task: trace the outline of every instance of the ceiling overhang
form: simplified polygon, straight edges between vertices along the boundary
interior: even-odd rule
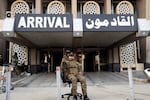
[[[83,37],[73,37],[73,33],[71,32],[21,32],[17,34],[23,37],[28,41],[29,41],[33,44],[40,48],[55,47],[80,47],[78,48],[85,47],[107,47],[126,37],[134,33],[128,32],[85,32],[83,33]]]

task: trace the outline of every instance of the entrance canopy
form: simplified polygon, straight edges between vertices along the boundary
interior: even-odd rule
[[[16,33],[24,37],[35,45],[41,48],[54,47],[107,47],[118,41],[131,34],[133,33],[129,32],[99,32],[101,33],[95,32],[88,32],[82,33],[85,35],[81,38],[73,38],[73,36],[71,32],[56,32],[58,33],[53,32],[49,33],[33,32],[19,32],[21,33]]]
[[[8,23],[8,19],[5,19],[3,27],[3,35],[8,39],[17,41],[18,38],[15,37],[19,37],[19,42],[22,38],[22,43],[26,43],[27,47],[28,45],[32,46],[32,45],[40,48],[55,47],[107,47],[115,43],[131,34],[134,34],[137,30],[137,19],[135,15],[118,15],[114,14],[108,15],[104,14],[100,15],[83,15],[81,21],[77,22],[73,19],[72,15],[68,14],[53,15],[51,14],[19,14],[15,16],[15,18],[14,22]],[[80,36],[74,37],[74,34],[76,34]],[[9,25],[9,24],[13,24],[14,25]],[[11,29],[11,31],[9,30],[7,29]],[[10,33],[9,35],[7,34]],[[27,41],[29,42],[24,42]]]

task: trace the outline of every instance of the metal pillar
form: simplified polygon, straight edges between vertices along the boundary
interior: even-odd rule
[[[132,68],[130,64],[128,67],[128,75],[129,81],[130,93],[130,99],[128,100],[135,100],[134,91],[134,85],[133,87],[134,83],[133,85],[133,79]]]
[[[5,67],[3,65],[1,76],[2,74],[2,77],[4,77]],[[1,85],[3,84],[4,80],[2,80],[1,79],[0,84]],[[1,86],[0,86],[1,87],[3,86]]]
[[[8,67],[5,68],[6,72],[6,100],[10,100],[10,96],[11,82],[11,67],[6,66]]]
[[[61,100],[61,84],[60,71],[60,66],[57,66],[56,69],[56,77],[57,89],[57,100]]]
[[[0,82],[0,93],[2,93],[6,91],[6,90],[5,86],[6,87],[4,84],[5,76],[4,77],[5,72],[4,74],[5,70],[5,67],[3,65],[1,74],[0,79],[1,77]]]

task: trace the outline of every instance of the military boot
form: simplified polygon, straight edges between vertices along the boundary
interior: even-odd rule
[[[86,94],[84,97],[84,100],[90,100]]]
[[[77,100],[77,96],[75,95],[73,98],[73,100]]]

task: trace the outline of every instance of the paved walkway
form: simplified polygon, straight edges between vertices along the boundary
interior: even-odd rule
[[[115,84],[115,85],[122,84],[128,84],[128,78],[127,78],[122,75],[118,73],[110,72],[90,72],[85,74],[88,87],[89,86],[94,86],[105,85],[103,84],[107,85],[112,84],[110,85]],[[56,87],[56,77],[55,73],[48,73],[50,74],[44,73],[40,73],[42,74],[33,74],[32,76],[28,77],[23,81],[20,82],[15,85],[18,87]]]
[[[127,100],[128,97],[129,99],[129,89],[128,85],[104,85],[100,87],[98,86],[88,86],[88,94],[91,100]],[[11,100],[56,100],[56,87],[34,87],[26,88],[20,87],[22,88],[15,88],[15,90],[11,92]],[[135,85],[135,96],[137,99],[138,100],[150,100],[150,85],[148,84],[145,84],[141,85]],[[63,87],[62,89],[62,93],[66,93],[70,92],[70,89],[67,87]],[[5,96],[4,94],[0,94],[0,100],[5,100]],[[78,92],[81,92],[80,88],[78,88]],[[65,98],[61,100],[68,100]]]
[[[148,82],[149,80],[148,81],[148,76],[143,72],[145,71],[133,71],[133,80],[138,81],[144,82]],[[120,72],[120,74],[128,78],[128,72]]]
[[[128,80],[127,78],[123,76],[118,73],[105,72],[102,72],[98,73],[86,73],[87,84],[88,90],[88,96],[89,96],[91,100],[126,100],[129,98],[130,88],[129,90]],[[11,100],[56,100],[57,96],[56,80],[55,76],[56,77],[54,73],[46,74],[47,73],[43,73],[41,74],[36,74],[29,77],[23,81],[19,82],[16,86],[15,90],[11,91]],[[150,85],[149,83],[137,82],[133,82],[135,83],[134,87],[136,100],[150,100]],[[62,85],[61,93],[65,93],[70,92],[70,88],[67,86]],[[5,94],[0,94],[0,100],[5,100]],[[81,92],[80,84],[78,84],[78,92]],[[61,100],[68,100],[65,98]]]

